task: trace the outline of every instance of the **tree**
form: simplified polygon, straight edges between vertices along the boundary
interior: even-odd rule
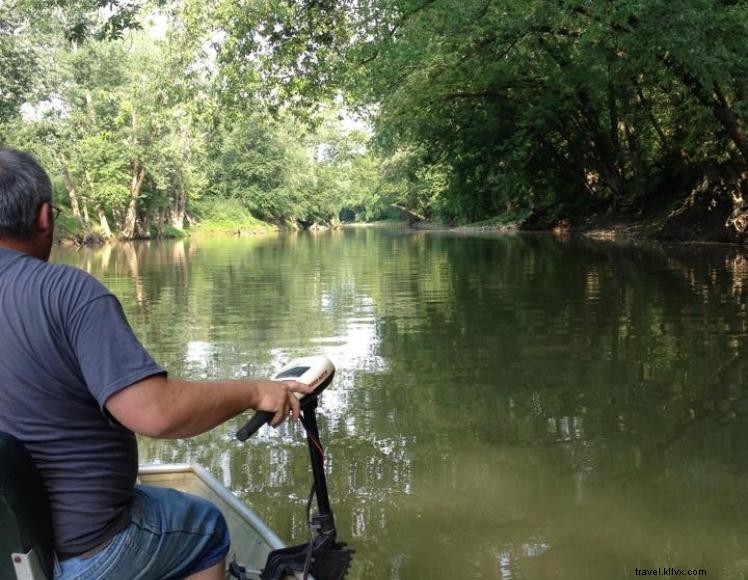
[[[531,213],[536,224],[548,224],[565,215],[582,216],[601,211],[636,212],[665,194],[673,195],[666,184],[677,182],[675,197],[662,203],[680,203],[707,178],[706,193],[740,207],[745,189],[745,73],[748,8],[743,1],[695,0],[591,3],[538,1],[375,0],[353,3],[344,1],[324,3],[290,2],[280,11],[275,4],[223,5],[228,38],[223,55],[224,71],[239,79],[248,59],[259,64],[267,98],[303,106],[340,91],[356,106],[376,105],[375,132],[382,151],[395,156],[405,148],[419,151],[423,161],[447,177],[442,193],[433,192],[430,208],[448,218],[475,219],[505,212]]]

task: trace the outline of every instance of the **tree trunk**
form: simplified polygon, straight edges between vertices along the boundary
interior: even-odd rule
[[[721,122],[727,133],[732,139],[740,152],[745,162],[748,163],[748,139],[744,131],[742,124],[728,102],[719,85],[714,83],[714,91],[715,99],[712,107],[715,117]]]
[[[428,219],[424,215],[420,214],[413,210],[398,204],[392,203],[391,207],[398,209],[403,212],[408,216],[409,220],[416,221],[425,221]]]
[[[150,214],[145,215],[141,216],[136,220],[136,226],[135,231],[134,238],[139,239],[148,239],[151,237],[150,232],[152,220]]]
[[[614,141],[612,137],[613,131],[617,131],[617,127],[611,127],[608,132],[602,127],[598,117],[598,113],[590,97],[584,88],[580,88],[576,94],[578,105],[578,126],[586,141],[589,149],[589,160],[602,181],[607,185],[615,198],[619,198],[625,194],[627,184],[618,160],[617,133]],[[564,70],[569,67],[570,59],[541,38],[538,44],[544,50],[560,69]],[[609,103],[610,124],[617,123],[617,112],[614,108],[615,101]]]
[[[133,162],[133,171],[130,189],[130,199],[122,230],[122,236],[126,239],[131,239],[134,237],[137,221],[137,204],[140,192],[145,175],[145,169],[137,160]]]
[[[63,174],[63,178],[64,184],[69,196],[71,208],[74,217],[78,222],[81,227],[85,230],[89,230],[89,224],[84,219],[80,209],[79,195],[74,181],[65,162],[61,163]]]
[[[647,98],[646,98],[642,88],[638,83],[635,78],[632,78],[632,82],[636,90],[639,103],[642,108],[646,113],[650,121],[660,140],[661,145],[663,149],[667,149],[669,147],[669,143],[661,126],[655,115],[653,110]]]
[[[748,139],[738,118],[730,106],[721,89],[715,82],[712,92],[706,88],[697,77],[693,75],[668,55],[665,55],[662,59],[665,64],[675,75],[693,94],[700,103],[711,110],[715,118],[720,124],[727,135],[733,142],[743,158],[744,168],[748,163]]]
[[[186,204],[186,194],[183,179],[180,177],[177,182],[176,193],[172,206],[169,210],[169,222],[171,226],[180,231],[182,231],[184,227]]]
[[[608,101],[609,133],[609,137],[611,145],[614,151],[620,151],[619,128],[619,117],[618,104],[615,96],[622,91],[614,89],[613,83],[609,80],[607,93]]]
[[[145,168],[137,157],[136,148],[137,142],[138,120],[134,110],[132,111],[131,118],[131,126],[132,134],[131,138],[133,150],[133,158],[131,162],[132,172],[130,187],[130,198],[124,221],[121,229],[122,237],[126,239],[132,239],[135,235],[137,223],[137,204],[140,192],[145,176]]]
[[[597,114],[585,90],[579,90],[577,94],[581,124],[584,128],[595,165],[602,179],[609,187],[615,198],[620,198],[626,194],[626,182],[618,163],[616,144],[610,141],[610,137],[600,125]]]
[[[535,138],[541,146],[544,149],[554,158],[558,161],[557,166],[563,169],[566,174],[575,182],[585,189],[590,196],[595,196],[596,192],[590,185],[585,176],[586,173],[583,167],[569,157],[552,141],[547,136],[544,132],[539,132],[535,134]],[[555,128],[561,141],[568,143],[571,141],[565,134],[562,128]]]
[[[102,208],[98,207],[98,214],[100,225],[102,232],[103,236],[108,239],[112,238],[112,233],[105,213]]]

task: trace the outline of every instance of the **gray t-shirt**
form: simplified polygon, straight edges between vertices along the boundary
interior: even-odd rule
[[[136,439],[132,432],[116,423],[103,407],[109,396],[146,377],[165,372],[147,353],[134,335],[116,298],[96,279],[79,269],[44,262],[22,253],[0,247],[0,430],[13,434],[24,442],[41,472],[49,494],[53,518],[55,548],[58,553],[79,553],[91,549],[128,525],[130,516],[129,507],[137,472],[138,459]]]

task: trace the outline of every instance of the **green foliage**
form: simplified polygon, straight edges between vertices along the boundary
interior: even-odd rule
[[[39,68],[38,55],[34,48],[32,39],[20,33],[29,24],[27,12],[16,2],[0,3],[0,125],[18,116],[22,105],[28,96],[36,88],[34,80]],[[0,130],[0,141],[3,141],[3,134]]]
[[[34,152],[65,190],[72,216],[84,238],[94,230],[127,238],[160,235],[172,228],[179,232],[190,219],[206,217],[203,230],[256,226],[255,218],[279,224],[335,223],[344,206],[366,207],[377,175],[375,158],[368,151],[369,136],[340,124],[338,106],[319,107],[316,128],[272,107],[232,81],[229,67],[216,68],[214,46],[233,42],[228,38],[216,40],[223,13],[210,2],[162,3],[112,2],[103,18],[99,0],[60,0],[54,9],[34,0],[17,0],[16,10],[0,9],[0,61],[11,73],[0,81],[0,134],[6,134],[8,144]],[[220,212],[200,205],[200,200],[213,200]],[[149,30],[150,18],[161,22],[161,30]]]
[[[55,223],[55,238],[64,240],[67,239],[74,239],[78,231],[78,224],[74,217],[67,211],[65,211],[59,215]]]
[[[150,225],[149,235],[151,238],[174,239],[181,239],[187,237],[187,233],[183,230],[178,229],[168,224],[158,225]]]
[[[259,3],[243,14],[229,8],[232,42],[251,37],[250,30],[261,30],[249,48],[257,51],[269,95],[297,94],[296,105],[305,105],[340,89],[355,106],[377,105],[375,120],[377,145],[400,180],[398,202],[413,210],[448,218],[473,220],[502,212],[543,214],[546,221],[606,209],[631,210],[659,193],[658,187],[675,176],[701,176],[692,168],[718,165],[723,180],[740,189],[748,158],[748,141],[745,136],[748,11],[747,3],[712,0],[650,0],[597,3],[526,1],[521,2],[372,0],[352,4],[345,0],[326,3],[324,16],[302,2],[293,2],[280,12],[273,3]],[[234,70],[247,53],[240,51],[223,54],[226,70]],[[403,166],[403,151],[417,152],[418,172]],[[680,183],[685,197],[694,181]]]
[[[208,189],[210,196],[237,200],[261,219],[278,224],[328,224],[337,220],[342,209],[355,207],[361,211],[369,205],[373,183],[377,181],[376,163],[367,149],[368,137],[360,132],[343,128],[334,110],[324,114],[322,123],[315,130],[303,126],[288,115],[270,116],[266,113],[237,111],[233,114],[231,124],[223,124],[216,129],[211,140],[212,167]]]
[[[203,233],[235,233],[246,230],[264,232],[273,231],[269,225],[254,217],[240,201],[233,199],[208,198],[193,202],[192,212],[196,220],[195,231]]]
[[[306,224],[389,217],[397,207],[411,215],[465,223],[499,215],[529,215],[538,224],[600,212],[634,212],[665,194],[682,200],[708,176],[714,194],[732,201],[748,188],[748,137],[745,132],[748,103],[748,53],[744,40],[748,27],[748,4],[713,0],[617,0],[606,3],[524,1],[386,0],[299,2],[192,0],[181,3],[109,2],[102,13],[100,0],[16,0],[0,8],[0,131],[5,141],[33,150],[64,182],[74,215],[84,229],[107,223],[126,237],[146,235],[152,226],[182,228],[197,199],[231,199],[260,219],[279,224]],[[351,115],[371,122],[365,131],[351,122]],[[161,22],[161,32],[149,29],[150,18]]]

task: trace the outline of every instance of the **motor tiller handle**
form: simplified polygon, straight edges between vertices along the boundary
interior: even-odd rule
[[[280,381],[285,380],[294,380],[314,387],[313,392],[302,396],[298,393],[294,393],[300,400],[300,404],[302,409],[316,398],[331,382],[335,372],[335,366],[326,356],[318,355],[293,360],[272,377],[272,380]],[[257,411],[247,423],[235,434],[238,440],[245,441],[264,425],[273,419],[274,413],[266,411]]]

